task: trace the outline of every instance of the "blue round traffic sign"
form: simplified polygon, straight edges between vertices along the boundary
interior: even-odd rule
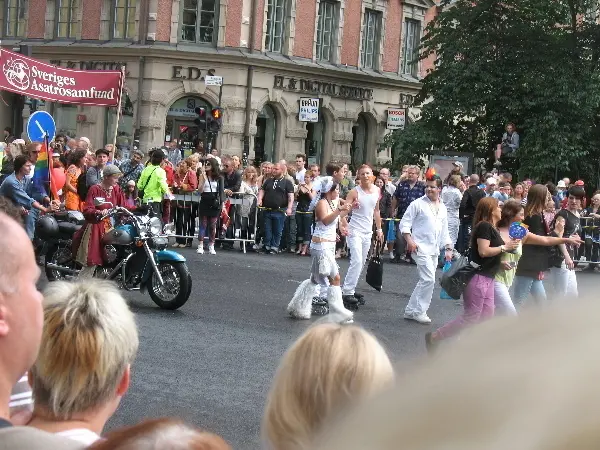
[[[56,125],[52,115],[45,111],[35,111],[29,118],[27,125],[27,130],[28,138],[33,142],[43,142],[46,136],[47,136],[49,142],[55,138],[56,132]]]

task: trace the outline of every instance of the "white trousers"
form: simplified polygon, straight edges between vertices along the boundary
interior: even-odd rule
[[[405,309],[405,314],[410,315],[418,316],[426,313],[430,305],[435,285],[435,277],[438,261],[438,255],[422,255],[415,253],[410,254],[417,265],[417,271],[419,276],[419,280],[411,295],[408,303]]]
[[[574,299],[578,298],[578,289],[575,269],[571,270],[567,269],[564,260],[560,268],[553,267],[551,271],[554,290],[553,294],[556,299]]]
[[[508,286],[498,281],[494,280],[494,295],[495,315],[502,316],[516,316],[517,314],[516,310],[510,295]]]
[[[352,232],[347,238],[347,244],[350,251],[350,264],[342,288],[343,295],[354,295],[356,287],[360,278],[371,243],[372,236],[372,232],[367,234]]]

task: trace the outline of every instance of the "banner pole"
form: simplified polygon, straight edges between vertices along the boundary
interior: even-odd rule
[[[125,80],[125,67],[121,65],[121,81],[119,101],[118,101],[116,118],[113,137],[112,143],[113,145],[113,151],[111,161],[113,161],[116,150],[116,143],[117,139],[118,127],[121,116],[121,109]]]
[[[53,158],[49,144],[48,133],[46,130],[44,133],[44,142],[46,149],[46,153],[48,160],[48,190],[49,196],[51,200],[56,200],[52,191],[52,184],[51,180],[52,176],[53,162],[52,158]]]

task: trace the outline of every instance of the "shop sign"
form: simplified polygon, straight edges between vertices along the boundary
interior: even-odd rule
[[[219,76],[214,76],[208,75],[206,76],[205,77],[205,84],[208,86],[222,86],[223,82],[223,77]]]
[[[122,71],[84,71],[61,68],[4,49],[0,53],[0,89],[5,90],[34,98],[66,103],[101,106],[118,106],[122,89]]]
[[[195,97],[185,97],[178,100],[171,105],[168,112],[168,116],[170,116],[187,119],[195,119],[198,117],[195,111],[195,107],[204,107],[210,109],[205,102]]]
[[[54,65],[58,67],[63,67],[68,69],[91,70],[121,70],[121,67],[126,67],[128,63],[124,62],[98,61],[74,61],[50,60],[50,64]]]
[[[299,119],[300,122],[319,122],[319,110],[320,98],[300,98]]]
[[[373,89],[362,88],[312,80],[299,79],[295,78],[287,78],[283,76],[274,76],[274,88],[282,89],[288,91],[311,94],[324,95],[349,99],[360,100],[372,100],[373,96]]]
[[[211,69],[205,70],[192,66],[185,66],[173,65],[172,68],[172,79],[177,80],[197,80],[204,81],[206,76],[210,77],[215,75],[215,69]]]
[[[399,101],[399,105],[404,108],[412,107],[414,105],[415,97],[414,95],[402,93],[400,95]]]
[[[406,110],[402,108],[389,108],[388,110],[387,125],[386,129],[393,130],[399,129],[402,130],[405,128],[406,120]]]

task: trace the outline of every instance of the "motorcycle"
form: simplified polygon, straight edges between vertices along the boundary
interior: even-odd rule
[[[134,212],[122,207],[116,207],[102,198],[95,198],[95,206],[106,205],[109,209],[104,210],[101,219],[109,218],[116,221],[116,225],[102,237],[103,265],[95,268],[94,277],[116,281],[122,289],[130,291],[139,290],[143,293],[147,290],[152,300],[162,309],[175,310],[184,305],[190,297],[192,286],[192,279],[184,257],[176,252],[167,250],[168,239],[162,235],[162,221],[153,215],[152,211]],[[41,218],[38,224],[39,237],[49,243],[45,260],[45,271],[49,281],[74,279],[83,268],[76,262],[72,252],[72,237],[82,225],[69,226],[57,221],[57,225],[50,224],[51,219],[45,219],[46,223],[40,224]],[[44,217],[55,218],[49,215]]]

